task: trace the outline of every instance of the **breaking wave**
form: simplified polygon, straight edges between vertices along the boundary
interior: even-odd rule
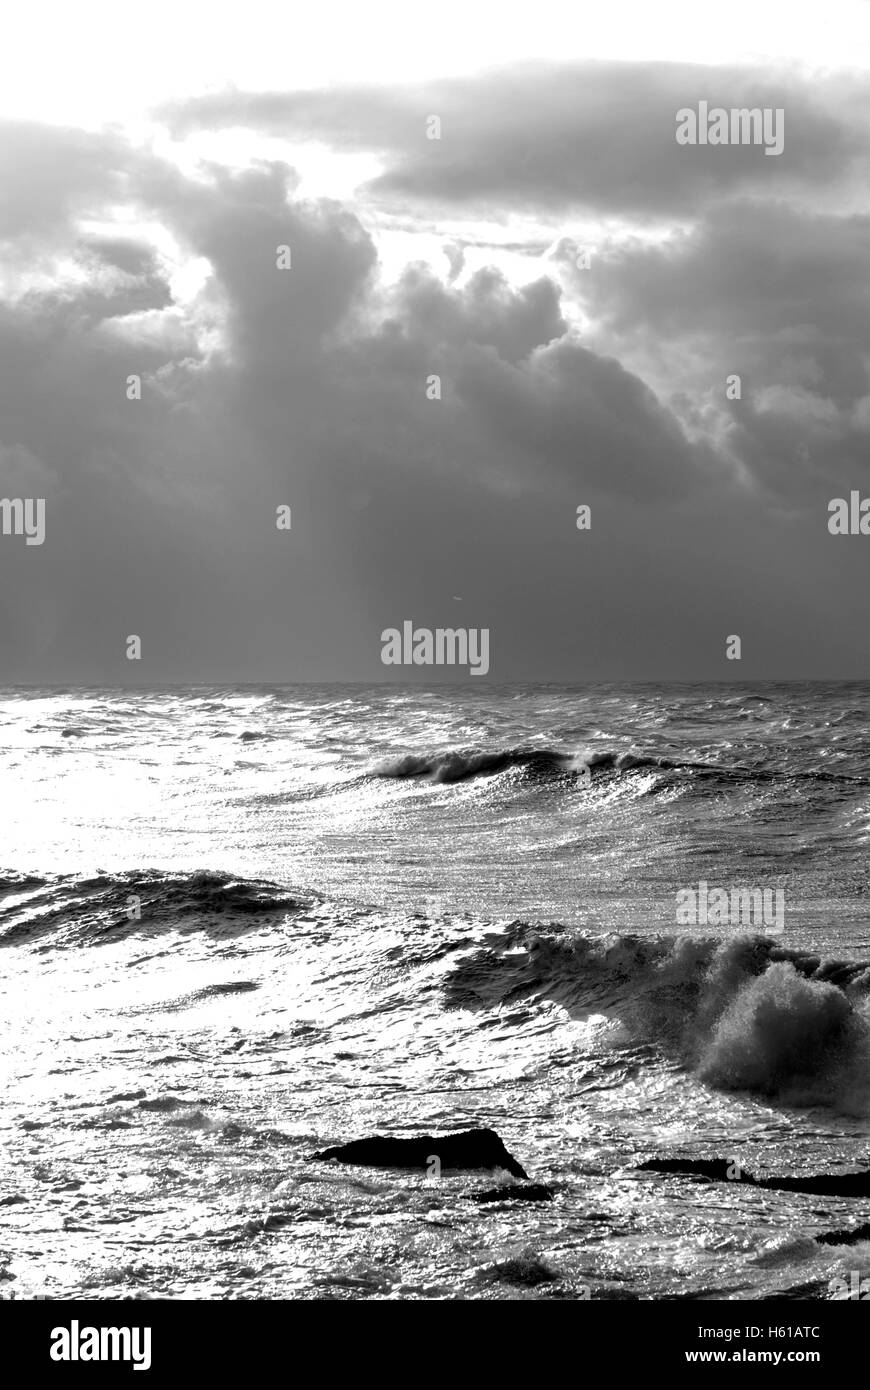
[[[401,779],[414,778],[427,779],[436,783],[453,783],[480,776],[490,776],[512,769],[520,769],[534,780],[567,780],[588,782],[601,776],[648,772],[662,774],[659,784],[685,775],[689,784],[765,782],[790,778],[805,780],[866,784],[867,779],[837,772],[823,766],[787,771],[759,766],[732,765],[634,750],[568,751],[549,748],[517,748],[490,750],[474,748],[418,753],[399,753],[382,758],[369,769],[368,777]]]
[[[486,945],[452,942],[465,953],[449,965],[439,988],[445,1007],[493,1011],[521,1000],[526,1006],[559,1004],[573,1020],[599,1016],[608,1021],[612,1039],[651,1044],[692,1071],[703,1083],[722,1090],[747,1091],[795,1105],[832,1105],[856,1114],[870,1113],[870,962],[827,958],[783,944],[773,937],[743,935],[717,939],[687,936],[593,935],[560,927],[537,927],[518,921],[489,933]],[[81,878],[60,875],[49,880],[11,874],[0,880],[6,889],[0,920],[0,946],[74,947],[110,944],[133,935],[199,931],[225,938],[279,926],[328,900],[308,890],[301,894],[273,882],[210,871],[182,874],[150,870]],[[360,928],[366,910],[334,903],[336,911],[360,913]]]
[[[870,963],[829,960],[775,943],[770,937],[739,936],[723,941],[686,937],[591,936],[530,927],[516,922],[506,932],[503,945],[477,950],[453,967],[443,986],[448,1007],[490,1009],[519,1000],[556,1002],[575,1019],[604,1014],[631,1039],[651,1042],[678,1059],[708,1085],[724,1090],[749,1091],[795,1105],[832,1105],[861,1115],[870,1111]]]
[[[462,749],[422,754],[405,753],[383,758],[370,769],[369,776],[388,778],[428,777],[433,781],[441,783],[460,781],[480,775],[491,775],[519,767],[535,777],[586,778],[609,771],[624,772],[652,768],[661,770],[707,768],[715,765],[692,762],[678,762],[663,756],[611,751],[580,753],[544,748],[520,748],[501,750]]]

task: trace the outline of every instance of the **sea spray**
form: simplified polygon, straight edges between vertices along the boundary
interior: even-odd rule
[[[830,984],[801,977],[790,962],[771,964],[764,973],[742,986],[719,1020],[698,1067],[700,1078],[721,1088],[751,1090],[768,1095],[802,1094],[808,1100],[817,1089],[819,1100],[829,1099],[831,1088],[840,1089],[837,1082],[867,1040],[867,1030],[841,990]]]

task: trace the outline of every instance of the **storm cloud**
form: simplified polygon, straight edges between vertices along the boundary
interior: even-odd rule
[[[4,271],[0,301],[0,473],[3,495],[46,497],[46,543],[0,536],[0,656],[7,681],[385,679],[378,633],[409,618],[433,628],[460,621],[492,630],[490,679],[706,678],[732,674],[723,659],[725,635],[743,635],[742,676],[794,676],[811,674],[865,675],[861,634],[867,566],[860,539],[829,536],[826,504],[866,478],[870,422],[866,128],[856,76],[810,84],[795,75],[658,63],[522,66],[418,89],[351,87],[309,92],[219,93],[160,112],[174,139],[241,128],[296,144],[376,154],[382,167],[349,197],[308,197],[295,164],[269,151],[244,163],[176,160],[173,149],[108,132],[8,121],[0,134],[6,174],[0,229]],[[698,102],[784,107],[786,148],[775,160],[750,147],[683,149],[674,140],[674,111]],[[143,660],[132,674],[123,643],[132,632],[143,637]],[[401,226],[405,261],[396,270],[389,240]],[[426,141],[425,119],[441,116],[442,140]],[[592,530],[576,530],[578,505],[592,507]],[[276,529],[278,507],[292,507],[292,529]],[[141,377],[141,400],[127,398],[130,375]],[[279,269],[279,247],[291,248],[292,269]],[[732,374],[742,379],[739,399],[725,395]]]

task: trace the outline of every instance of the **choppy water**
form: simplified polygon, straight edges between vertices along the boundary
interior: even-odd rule
[[[651,1155],[727,1156],[759,1175],[870,1167],[868,840],[870,836],[870,688],[847,684],[629,688],[307,687],[148,691],[10,691],[3,694],[0,1060],[5,1073],[0,1188],[0,1295],[234,1297],[705,1297],[826,1296],[830,1277],[868,1269],[868,1245],[820,1246],[812,1237],[867,1220],[857,1202],[640,1174],[634,1165]],[[400,1173],[309,1163],[312,1150],[370,1133],[408,1134],[494,1127],[531,1175],[555,1188],[553,1204],[479,1207],[470,1199],[493,1175]],[[758,939],[733,929],[675,929],[675,894],[700,882],[783,891],[786,930]]]

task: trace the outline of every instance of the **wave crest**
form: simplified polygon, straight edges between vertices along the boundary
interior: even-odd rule
[[[242,878],[210,870],[174,874],[145,870],[83,878],[60,876],[51,880],[30,879],[38,887],[33,892],[20,891],[20,900],[3,910],[6,923],[0,931],[0,945],[24,945],[47,938],[53,946],[73,946],[118,941],[128,935],[173,930],[205,930],[222,935],[250,930],[268,918],[281,919],[304,904],[272,881]]]
[[[827,960],[760,937],[744,935],[723,941],[688,937],[591,936],[516,923],[506,930],[503,945],[478,950],[454,966],[442,985],[448,1007],[489,1008],[535,998],[558,1003],[575,1019],[601,1013],[617,1020],[628,1037],[658,1044],[714,1088],[750,1091],[797,1105],[832,1104],[862,1115],[870,1109],[870,964]]]

